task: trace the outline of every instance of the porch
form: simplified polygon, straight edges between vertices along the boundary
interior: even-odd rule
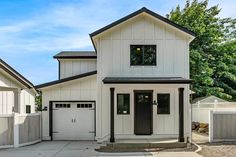
[[[103,81],[106,87],[106,90],[110,89],[110,139],[110,143],[116,142],[117,144],[122,143],[122,144],[127,143],[137,143],[150,146],[166,143],[171,143],[175,144],[181,142],[189,142],[190,136],[190,122],[189,105],[187,105],[189,102],[188,94],[189,87],[188,85],[192,80],[181,78],[140,78],[120,78],[105,78]],[[128,105],[127,105],[122,108],[120,105],[125,104],[126,100]],[[166,105],[161,105],[161,101],[165,101]],[[124,98],[120,98],[121,94]],[[162,97],[162,100],[158,99]],[[185,144],[181,144],[182,147]],[[162,106],[167,106],[166,108]]]

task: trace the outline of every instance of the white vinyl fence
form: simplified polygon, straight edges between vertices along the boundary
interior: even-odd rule
[[[226,102],[224,103],[209,103],[193,104],[192,107],[192,121],[196,122],[205,123],[209,123],[209,119],[210,111],[229,111],[236,110],[236,102]]]
[[[236,141],[236,111],[210,111],[210,115],[209,132],[209,142],[226,141]]]
[[[0,149],[1,147],[3,148],[12,147],[14,143],[13,134],[14,136],[14,119],[13,115],[3,115],[5,116],[0,116]]]
[[[6,115],[0,115],[0,148],[18,147],[27,145],[35,143],[41,141],[41,114],[39,113],[26,114],[22,115],[15,113],[14,114]]]

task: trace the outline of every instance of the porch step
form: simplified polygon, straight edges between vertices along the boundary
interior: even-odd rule
[[[133,148],[183,148],[187,147],[187,143],[181,142],[175,142],[173,143],[108,143],[106,147],[112,148],[115,149],[122,149],[126,148],[124,149]]]

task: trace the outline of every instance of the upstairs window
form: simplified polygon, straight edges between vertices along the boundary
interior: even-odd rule
[[[156,45],[131,45],[130,48],[130,65],[133,66],[152,66],[156,65]]]
[[[157,104],[158,102],[157,113],[160,114],[170,114],[170,94],[168,93],[163,93],[161,94],[157,94]]]

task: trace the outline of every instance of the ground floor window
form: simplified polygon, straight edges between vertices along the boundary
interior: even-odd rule
[[[130,94],[117,94],[117,114],[130,114]]]
[[[31,113],[31,105],[26,105],[26,113],[29,114]]]
[[[158,105],[157,110],[157,114],[170,114],[170,94],[168,93],[160,93],[162,94],[157,94],[157,101]]]

